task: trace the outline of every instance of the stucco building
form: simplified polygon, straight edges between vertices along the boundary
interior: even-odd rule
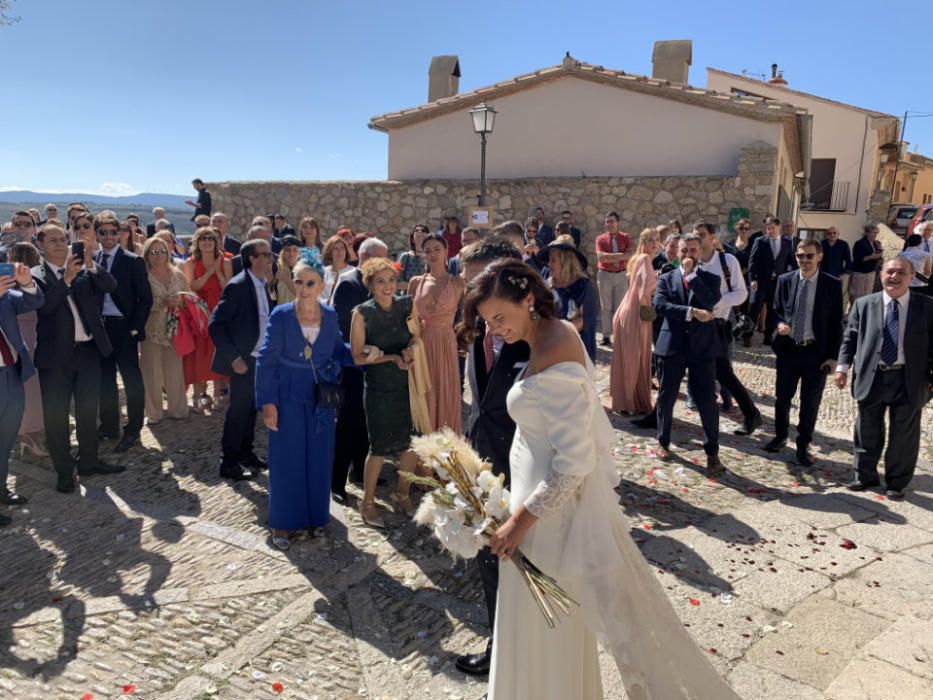
[[[798,188],[800,199],[796,206],[798,227],[820,233],[830,226],[836,226],[844,237],[851,241],[861,235],[862,226],[870,221],[882,221],[886,219],[892,184],[882,177],[886,162],[892,166],[897,149],[899,122],[896,116],[839,102],[789,88],[782,76],[778,76],[775,65],[772,80],[765,81],[712,68],[707,68],[707,88],[728,96],[757,97],[796,105],[805,109],[813,118],[811,163],[805,191]]]

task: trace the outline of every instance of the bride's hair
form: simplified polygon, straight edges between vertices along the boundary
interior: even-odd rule
[[[463,300],[462,322],[458,327],[458,338],[462,348],[468,346],[478,335],[479,318],[478,305],[490,298],[501,298],[517,304],[524,302],[530,292],[533,296],[535,312],[542,318],[550,319],[556,316],[553,294],[539,274],[532,268],[521,261],[510,259],[502,259],[491,264],[468,284]]]

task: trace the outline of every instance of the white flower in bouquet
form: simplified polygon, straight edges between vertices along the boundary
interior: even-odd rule
[[[486,511],[489,515],[498,520],[502,520],[507,519],[510,514],[510,494],[508,490],[497,484],[488,494],[485,500],[484,505]]]

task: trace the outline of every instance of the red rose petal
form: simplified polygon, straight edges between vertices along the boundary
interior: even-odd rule
[[[651,530],[652,528],[651,524],[649,523],[643,523],[642,525],[643,529],[647,530]]]
[[[123,685],[122,690],[123,694],[131,694],[135,692],[136,688],[135,684],[130,683]]]
[[[698,599],[694,598],[689,598],[689,603],[694,606],[698,606],[700,605],[700,601]]]
[[[686,493],[690,490],[689,489],[685,487],[682,487],[681,490],[681,492]]]
[[[885,496],[880,494],[879,494],[874,497],[878,500],[881,501],[882,501],[886,500]]]
[[[800,485],[800,483],[796,481],[795,481],[791,483],[792,488],[793,487],[799,487]]]
[[[284,688],[283,684],[279,682],[276,682],[271,685],[272,690],[276,693],[282,693],[284,689]]]
[[[857,544],[852,541],[847,539],[845,539],[840,543],[840,547],[848,550],[852,550],[857,548]]]
[[[94,696],[90,693],[86,693],[81,696],[81,700],[93,700]]]

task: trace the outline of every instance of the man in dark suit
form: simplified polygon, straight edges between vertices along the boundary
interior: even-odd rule
[[[21,335],[16,316],[40,308],[45,300],[42,293],[34,282],[29,267],[15,262],[13,276],[0,275],[0,504],[11,506],[21,506],[27,503],[26,498],[10,491],[7,486],[9,460],[21,424],[25,403],[24,384],[35,372],[30,353]],[[0,512],[0,526],[11,524],[10,518]]]
[[[341,383],[345,391],[345,400],[338,413],[331,488],[333,500],[341,504],[346,504],[348,500],[346,489],[348,474],[354,483],[362,484],[369,441],[364,404],[364,378],[362,369],[347,366],[341,374]],[[359,267],[352,267],[341,275],[336,283],[332,302],[338,317],[338,323],[345,342],[349,340],[352,312],[357,306],[370,298],[370,293],[363,281]],[[362,243],[358,254],[360,266],[371,258],[387,258],[389,248],[379,238],[369,238]]]
[[[190,221],[195,221],[197,216],[204,215],[210,217],[212,214],[212,205],[211,196],[204,182],[199,178],[195,178],[191,184],[198,193],[197,197],[197,201],[187,200],[184,202],[195,209]]]
[[[556,237],[553,228],[545,223],[545,216],[543,208],[537,207],[535,210],[534,219],[536,227],[535,239],[537,240],[538,246],[542,249],[546,249],[547,245],[554,241]]]
[[[483,323],[480,331],[468,349],[466,371],[472,399],[465,433],[481,457],[492,464],[494,475],[504,475],[506,487],[510,484],[509,454],[516,426],[507,412],[506,397],[516,378],[529,359],[529,349],[526,343],[507,344],[487,331]],[[461,250],[463,275],[468,281],[474,278],[488,265],[496,260],[509,258],[521,260],[521,253],[507,239],[494,236]],[[487,547],[480,551],[476,558],[483,586],[490,628],[494,629],[499,572],[498,558]],[[462,672],[474,675],[487,674],[490,668],[491,639],[484,652],[462,656],[456,659],[456,667]]]
[[[885,444],[884,427],[886,413],[888,420],[887,447],[885,453],[885,495],[891,500],[901,500],[914,472],[919,451],[922,409],[933,393],[933,298],[910,292],[909,285],[915,271],[908,260],[898,257],[884,263],[881,274],[882,291],[859,298],[853,303],[840,350],[835,380],[840,389],[846,386],[849,368],[853,369],[852,393],[858,404],[854,441],[856,477],[849,485],[850,490],[859,491],[881,484],[876,469]]]
[[[561,223],[566,224],[569,228],[569,235],[571,235],[574,241],[574,245],[578,248],[580,247],[582,240],[582,235],[579,229],[573,225],[573,216],[571,210],[565,210],[561,212]]]
[[[273,254],[267,241],[256,239],[243,244],[240,253],[245,269],[227,283],[209,321],[209,334],[216,348],[211,370],[230,377],[229,404],[224,420],[220,469],[221,477],[234,480],[253,479],[256,474],[255,470],[265,469],[268,465],[256,455],[253,449],[257,413],[254,388],[256,358],[272,309],[272,302],[267,289],[267,281],[271,279]]]
[[[286,236],[296,236],[295,228],[289,225],[285,216],[281,214],[275,214],[274,221],[275,226],[273,232],[273,236],[276,238],[283,238]]]
[[[658,456],[660,460],[670,460],[672,455],[669,449],[674,407],[684,375],[688,370],[688,385],[701,418],[704,434],[704,449],[707,455],[707,468],[713,474],[723,470],[719,458],[719,415],[715,394],[716,360],[723,351],[716,325],[713,309],[721,298],[721,280],[716,274],[699,269],[700,237],[692,232],[681,239],[679,250],[681,262],[680,268],[660,276],[653,301],[656,313],[664,319],[655,347],[660,377],[660,387],[656,404],[659,449]]]
[[[223,242],[223,247],[224,251],[234,256],[239,254],[241,247],[241,242],[228,234],[229,228],[229,221],[227,216],[221,212],[215,212],[211,217],[211,226],[217,231]]]
[[[147,239],[153,237],[157,231],[157,225],[158,221],[165,219],[167,222],[165,209],[161,207],[156,207],[152,209],[153,217],[153,221],[147,225]],[[175,232],[174,225],[170,221],[167,226],[174,236]]]
[[[768,452],[777,452],[785,446],[788,438],[791,402],[800,384],[800,405],[796,445],[796,459],[802,466],[813,466],[815,458],[809,453],[827,375],[834,370],[842,338],[843,305],[841,280],[820,270],[823,255],[821,243],[813,239],[804,239],[797,245],[796,256],[799,269],[780,275],[776,288],[774,306],[777,324],[772,348],[776,355],[775,436],[764,448]]]
[[[37,337],[34,359],[38,371],[42,398],[46,441],[51,459],[58,475],[56,489],[63,493],[75,492],[74,468],[80,476],[118,473],[125,470],[125,466],[105,464],[98,459],[97,420],[101,378],[101,359],[113,352],[100,311],[105,294],[114,292],[118,283],[110,274],[95,263],[90,246],[85,245],[83,258],[71,254],[65,232],[57,226],[48,225],[38,234],[45,256],[44,263],[31,271],[46,299],[38,314]],[[70,455],[69,409],[74,397],[76,431],[79,450],[77,465]]]
[[[94,228],[100,247],[96,260],[97,265],[110,273],[117,283],[116,289],[111,293],[104,294],[102,309],[103,323],[114,352],[102,359],[101,367],[100,424],[98,435],[103,440],[120,438],[115,451],[124,453],[137,442],[143,425],[145,396],[142,376],[139,364],[139,343],[145,340],[145,327],[153,302],[146,266],[142,258],[122,248],[118,242],[119,222],[113,212],[105,210],[94,218]],[[120,437],[120,410],[116,375],[118,367],[126,395],[127,423]]]
[[[757,239],[753,245],[749,260],[749,279],[754,298],[750,304],[750,316],[757,325],[763,307],[767,309],[764,338],[764,344],[768,345],[772,342],[776,321],[773,304],[777,278],[795,266],[793,245],[791,240],[781,235],[781,222],[775,217],[769,217],[766,221],[766,235]]]

